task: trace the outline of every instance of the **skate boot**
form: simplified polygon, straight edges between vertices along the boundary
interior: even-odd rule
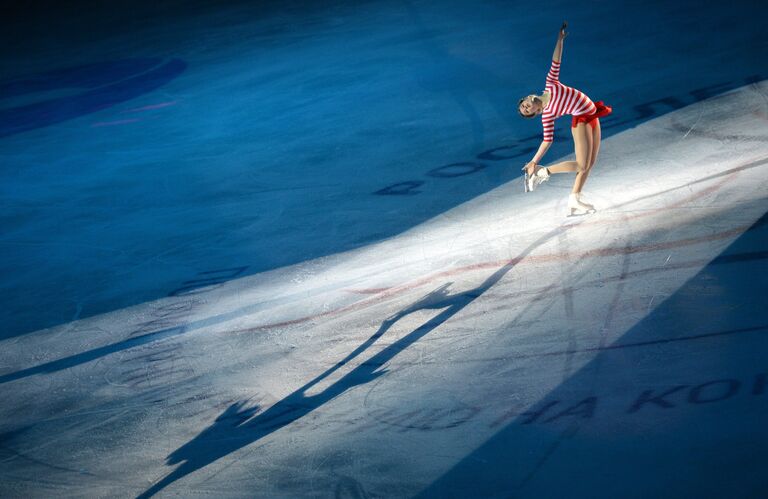
[[[596,212],[593,206],[581,203],[579,200],[579,195],[575,193],[570,193],[568,200],[568,204],[569,216],[584,215]]]
[[[525,188],[525,192],[531,192],[535,190],[538,186],[540,184],[549,180],[550,175],[547,169],[543,167],[535,167],[535,172],[531,175],[527,173],[527,168],[523,167],[524,175]]]
[[[583,196],[583,193],[577,193],[576,196],[578,202],[583,205],[588,209],[592,211],[596,211],[594,206],[586,201]]]

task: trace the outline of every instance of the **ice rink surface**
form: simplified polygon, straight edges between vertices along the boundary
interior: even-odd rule
[[[766,9],[761,3],[617,2],[527,4],[454,2],[247,3],[155,2],[124,9],[95,0],[69,9],[45,1],[6,17],[0,84],[1,291],[7,314],[0,341],[0,497],[505,497],[756,497],[768,497],[768,339],[768,80]],[[542,88],[559,23],[569,20],[561,80],[614,107],[603,123],[602,152],[584,192],[599,210],[590,216],[564,217],[572,176],[558,176],[525,195],[518,171],[539,145],[541,124],[520,119],[514,107],[519,97]],[[574,146],[564,117],[544,165],[569,156]]]

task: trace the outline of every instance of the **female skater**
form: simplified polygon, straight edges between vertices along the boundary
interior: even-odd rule
[[[541,114],[543,127],[543,140],[533,159],[524,166],[526,192],[532,191],[542,182],[547,181],[551,173],[577,172],[572,191],[568,200],[569,215],[585,214],[596,210],[581,198],[581,191],[596,160],[600,148],[601,131],[599,118],[610,114],[612,109],[601,101],[595,103],[581,91],[562,84],[559,80],[563,41],[566,36],[567,23],[563,23],[557,41],[550,70],[547,76],[545,89],[541,95],[530,95],[519,100],[518,111],[522,117],[531,118]],[[572,132],[575,149],[576,161],[566,161],[542,168],[539,163],[551,145],[554,133],[554,120],[566,114],[572,115]]]

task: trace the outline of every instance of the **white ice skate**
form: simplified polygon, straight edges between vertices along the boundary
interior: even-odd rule
[[[550,175],[547,169],[543,167],[538,167],[532,175],[528,174],[527,168],[524,165],[523,170],[524,174],[524,178],[525,192],[531,192],[535,190],[538,186],[540,184],[549,180]]]
[[[576,195],[577,201],[588,209],[594,211],[596,211],[594,205],[588,202],[584,199],[583,193],[577,193]]]
[[[579,194],[571,193],[568,199],[568,204],[569,216],[585,215],[596,211],[594,206],[584,203],[579,200]]]

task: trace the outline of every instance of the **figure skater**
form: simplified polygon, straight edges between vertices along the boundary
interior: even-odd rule
[[[581,191],[597,158],[601,137],[600,117],[610,114],[612,109],[601,101],[594,103],[587,95],[576,89],[562,84],[559,80],[560,66],[564,39],[567,35],[566,30],[568,24],[563,22],[554,51],[550,70],[547,76],[545,89],[541,95],[530,95],[519,100],[518,113],[526,119],[542,114],[543,140],[533,159],[523,167],[525,174],[525,192],[533,191],[539,184],[549,179],[551,173],[577,172],[573,187],[568,200],[569,215],[581,215],[596,211],[594,207],[581,198]],[[576,161],[564,161],[545,168],[538,165],[553,142],[554,132],[554,120],[566,114],[572,115],[572,132],[575,149]]]

